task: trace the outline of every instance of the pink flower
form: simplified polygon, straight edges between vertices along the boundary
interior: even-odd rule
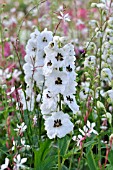
[[[7,42],[4,44],[4,56],[7,57],[11,54],[10,44]]]
[[[82,8],[80,8],[77,12],[77,16],[78,18],[87,19],[87,10]]]

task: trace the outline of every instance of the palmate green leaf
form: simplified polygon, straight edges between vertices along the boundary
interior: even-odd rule
[[[90,169],[91,170],[98,170],[98,168],[96,164],[92,150],[90,149],[86,155],[86,159],[89,167]]]
[[[39,150],[34,150],[35,159],[34,166],[34,170],[44,170],[51,169],[53,166],[56,159],[56,156],[55,155],[51,155],[50,151],[51,149],[50,144],[51,146],[51,142],[49,139],[45,141],[40,144],[40,146]]]

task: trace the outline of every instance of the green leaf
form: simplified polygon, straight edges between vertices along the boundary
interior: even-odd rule
[[[110,165],[112,165],[113,167],[113,150],[111,150],[108,156],[108,161],[109,159]]]
[[[86,155],[87,162],[90,169],[91,170],[98,170],[98,169],[95,162],[94,156],[92,152],[92,150],[89,150],[87,154]]]
[[[50,168],[52,168],[52,166],[53,166],[56,159],[55,160],[55,155],[53,155],[50,153],[51,147],[50,148],[51,142],[49,139],[45,141],[40,143],[40,148],[38,150],[34,150],[35,159],[34,166],[34,170],[46,170]]]
[[[65,155],[68,149],[70,143],[70,139],[69,136],[65,136],[64,138],[58,139],[58,144],[60,151],[60,155],[63,156]]]
[[[106,170],[113,170],[113,166],[109,165],[106,167]]]

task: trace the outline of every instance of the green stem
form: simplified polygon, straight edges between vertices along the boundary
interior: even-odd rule
[[[58,170],[61,170],[61,164],[60,153],[60,149],[58,147]]]
[[[102,45],[103,37],[100,37],[100,48],[99,63],[99,87],[101,87],[101,77],[102,63]],[[101,136],[99,136],[98,139],[98,155],[100,163],[101,163],[101,142],[100,142],[101,140]],[[100,130],[100,120],[101,122],[100,110],[98,110],[98,133]],[[102,14],[102,10],[100,11],[101,19],[101,23],[100,30],[102,34],[102,22],[103,18]],[[99,102],[101,100],[100,89],[99,90]]]

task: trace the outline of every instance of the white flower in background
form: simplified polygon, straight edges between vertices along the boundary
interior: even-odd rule
[[[17,70],[18,69],[15,69],[12,74],[12,78],[14,78],[14,80],[19,81],[20,80],[19,76],[23,73],[22,72]]]
[[[107,95],[110,99],[112,104],[113,100],[113,89],[112,89],[110,90],[109,90],[104,93],[104,97],[107,97]]]
[[[30,146],[25,144],[25,142],[26,142],[24,138],[21,138],[21,143],[22,145],[20,149],[22,151],[29,150],[30,148]]]
[[[68,22],[71,21],[68,13],[67,14],[63,14],[62,10],[61,12],[60,10],[60,14],[57,18],[64,21],[64,22]]]
[[[12,151],[16,149],[18,145],[18,141],[16,140],[15,142],[13,139],[13,144]]]
[[[3,164],[0,166],[0,170],[4,170],[8,168],[9,163],[9,159],[7,158],[5,158],[5,164]]]
[[[34,107],[35,95],[32,89],[31,88],[27,88],[25,92],[26,93],[26,97],[25,99],[25,95],[23,91],[21,90],[23,89],[20,89],[18,90],[19,98],[20,101],[23,106],[23,110],[29,109],[27,110],[32,111],[33,111]]]
[[[94,68],[94,67],[96,64],[96,57],[94,56],[87,56],[89,57],[85,58],[84,65],[84,67],[89,67]]]
[[[81,90],[79,94],[81,99],[84,100],[87,98],[89,91],[90,93],[90,87],[89,89],[90,83],[88,82],[82,82],[81,85]]]
[[[37,118],[36,114],[33,118],[33,125],[35,126],[37,123]]]
[[[15,87],[11,87],[11,91],[7,93],[7,95],[11,95],[15,90]]]
[[[47,131],[47,136],[51,139],[55,138],[56,136],[60,138],[64,137],[67,134],[73,131],[74,124],[73,126],[73,124],[70,120],[70,118],[68,114],[65,114],[61,111],[57,112],[53,112],[52,115],[53,116],[51,116],[45,120],[45,128]]]
[[[20,170],[20,168],[25,169],[25,165],[23,165],[27,160],[27,158],[22,158],[22,160],[19,153],[16,157],[17,158],[12,159],[14,160],[14,164],[15,164],[13,168],[13,170]]]
[[[41,94],[38,94],[36,98],[36,100],[39,104],[40,103],[42,95],[41,97]]]
[[[20,134],[20,135],[24,133],[22,132],[25,132],[27,128],[27,124],[26,126],[24,122],[22,122],[21,125],[18,125],[17,123],[17,128],[13,130],[16,131]]]
[[[72,139],[77,142],[77,146],[81,146],[79,147],[82,148],[82,143],[84,139],[85,141],[85,138],[81,135],[77,135],[79,136],[73,136],[73,138]]]
[[[108,68],[103,68],[101,72],[101,78],[107,81],[111,81],[111,80],[113,77],[113,75],[110,69]]]
[[[87,123],[83,128],[83,129],[82,131],[79,127],[79,130],[82,134],[84,136],[90,137],[91,133],[93,133],[97,135],[98,135],[98,132],[97,131],[93,129],[96,125],[95,123],[90,123],[88,120]]]

